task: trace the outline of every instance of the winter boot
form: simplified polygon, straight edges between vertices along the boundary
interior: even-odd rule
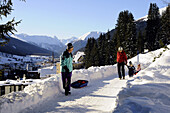
[[[69,90],[68,94],[71,95],[71,92]]]
[[[69,93],[66,87],[65,91],[65,95],[66,97]]]

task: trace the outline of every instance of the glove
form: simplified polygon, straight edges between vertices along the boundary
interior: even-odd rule
[[[127,65],[127,61],[124,61],[124,64]]]
[[[69,73],[69,69],[66,67],[68,66],[64,66],[65,72],[68,73]]]

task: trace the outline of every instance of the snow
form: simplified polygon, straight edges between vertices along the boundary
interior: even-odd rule
[[[147,17],[149,16],[147,15],[143,17],[142,17],[135,21],[143,20],[141,21],[147,21],[149,19]],[[166,7],[159,9],[160,16],[161,15],[165,12],[167,7]]]
[[[168,111],[170,111],[170,85],[170,50],[164,51],[161,57],[156,59],[156,61],[152,63],[145,69],[139,72],[137,76],[136,76],[131,80],[128,81],[128,87],[121,91],[118,97],[118,106],[115,111],[115,113],[126,112],[130,112],[128,113],[134,112],[138,112],[143,113],[147,112],[156,113],[164,113]],[[161,49],[153,52],[157,52],[154,54],[160,54],[158,53],[162,50]]]
[[[27,43],[32,44],[39,47],[52,51],[58,53],[65,45],[61,42],[62,41],[55,36],[53,37],[49,36],[35,35],[18,34],[17,34],[13,35],[10,36],[13,38],[18,39],[22,41],[27,42]]]
[[[1,111],[4,112],[9,113],[13,111],[13,112],[18,112],[24,109],[25,109],[24,112],[30,112],[31,108],[35,106],[44,103],[44,101],[54,101],[54,98],[58,100],[55,101],[64,101],[61,99],[67,99],[67,97],[63,96],[62,92],[63,92],[61,79],[61,75],[60,74],[56,74],[56,75],[50,78],[43,80],[39,83],[30,85],[25,88],[23,92],[17,92],[6,95],[1,98]],[[73,97],[70,98],[74,99],[72,100],[77,99],[78,102],[70,102],[75,105],[79,102],[78,97],[84,97],[82,96],[88,95],[83,100],[79,105],[81,106],[88,97],[92,98],[92,96],[94,101],[95,99],[96,101],[97,95],[95,95],[95,89],[98,92],[96,89],[101,89],[100,93],[102,94],[103,90],[100,88],[104,86],[109,88],[109,86],[105,86],[110,80],[110,78],[114,78],[118,76],[111,76],[112,74],[116,75],[116,66],[106,66],[104,67],[90,67],[88,70],[84,69],[78,70],[74,70],[73,73],[72,81],[75,81],[79,79],[85,79],[89,81],[89,86],[81,90],[81,93],[79,90],[73,89],[72,93]],[[113,96],[107,98],[107,94],[97,98],[99,99],[105,96],[106,96],[106,101],[111,98],[110,103],[114,104],[112,102],[113,99],[111,97]],[[96,110],[100,108],[104,105],[96,106]],[[51,107],[49,105],[51,104],[47,103],[46,103],[48,107],[45,108]],[[93,102],[94,105],[98,103],[97,101]],[[92,102],[89,100],[89,104],[92,104]],[[113,93],[108,93],[109,96]],[[69,105],[69,102],[67,102],[67,105]],[[38,111],[41,110],[38,107]],[[118,80],[114,80],[115,82]],[[118,89],[117,94],[119,91]],[[95,84],[97,83],[98,85]],[[107,108],[106,111],[108,110]]]
[[[1,43],[7,42],[6,41],[1,39],[0,42]]]
[[[0,64],[5,64],[16,63],[20,63],[20,61],[16,61],[16,60],[12,58],[8,58],[6,57],[0,56]]]
[[[1,97],[0,101],[1,105],[1,112],[12,113],[10,112],[16,113],[20,112],[21,113],[42,113],[46,112],[51,113],[72,112],[105,113],[111,112],[122,113],[139,113],[137,112],[143,113],[147,112],[156,113],[166,112],[170,110],[170,91],[170,49],[163,52],[164,48],[144,54],[140,54],[139,56],[142,69],[138,74],[131,78],[130,79],[127,75],[125,80],[119,80],[117,73],[117,65],[110,66],[92,67],[87,69],[73,70],[72,81],[73,82],[80,79],[84,79],[90,81],[87,87],[80,89],[71,89],[72,94],[68,96],[63,95],[64,90],[62,88],[61,75],[57,74],[49,78],[45,79],[38,83],[33,84],[28,86],[22,91],[9,94]],[[137,67],[137,56],[127,61],[131,61]],[[153,62],[154,57],[157,57],[162,51],[163,53],[160,58],[156,58],[155,62]],[[126,76],[127,74],[127,67],[126,69]],[[170,44],[168,47],[170,48]]]
[[[45,75],[56,74],[57,70],[56,71],[56,66],[49,66],[51,67],[47,67],[40,69],[38,69],[38,73],[40,73],[40,78],[48,77]]]
[[[15,49],[16,49],[16,46],[11,46]]]
[[[23,62],[27,62],[28,60],[30,63],[31,59],[33,62],[37,62],[42,61],[46,58],[48,57],[44,56],[34,56],[36,55],[28,56],[22,56],[14,55],[11,57],[7,57],[2,55],[0,55],[0,64],[4,64],[17,63],[19,64],[22,63],[21,61],[16,61],[16,59],[23,59]],[[10,54],[7,54],[7,56],[9,55],[10,56]]]
[[[46,47],[47,46],[48,48],[48,45],[57,45],[61,47],[63,47],[63,45],[59,39],[55,36],[54,37],[46,36],[34,35],[30,36],[32,35],[21,34],[17,34],[15,35],[11,35],[11,37],[18,39],[22,41],[29,42],[35,44],[36,44],[42,47]]]
[[[13,34],[10,36],[16,39],[20,40],[24,42],[28,42],[27,41],[14,35]]]
[[[73,37],[69,39],[61,39],[61,41],[64,45],[68,45],[67,44],[72,42],[77,39],[79,39],[77,37]]]
[[[73,61],[78,62],[78,60],[81,56],[85,55],[84,52],[82,52],[78,51],[74,57]]]
[[[27,84],[33,84],[38,83],[42,80],[38,79],[30,79],[15,81],[17,80],[8,80],[8,79],[5,81],[0,81],[0,86],[9,85],[14,85]],[[30,83],[30,81],[31,81],[31,82]]]
[[[96,39],[99,38],[99,37],[102,32],[92,31],[94,32],[89,32],[79,37],[78,40],[86,40],[87,42],[88,38],[92,38],[92,37]]]

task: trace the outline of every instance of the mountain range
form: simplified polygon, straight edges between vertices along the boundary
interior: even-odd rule
[[[29,55],[40,55],[51,56],[53,52],[53,51],[48,50],[34,45],[18,39],[10,37],[7,37],[11,40],[8,43],[3,46],[0,46],[0,52],[8,53],[11,54],[24,56]],[[59,57],[59,54],[55,52],[54,51],[54,55],[57,57]]]
[[[66,45],[70,42],[74,42],[72,41],[79,39],[76,37],[71,37],[73,38],[65,39],[61,39],[60,41],[65,45]]]
[[[10,46],[10,48],[14,48],[17,46],[14,46],[15,42],[13,41],[17,41],[17,43],[25,45],[26,43],[31,44],[29,45],[33,47],[29,47],[31,48],[39,48],[43,49],[42,53],[49,53],[53,51],[54,52],[58,54],[56,55],[61,55],[62,53],[66,48],[67,43],[71,42],[72,43],[74,47],[74,51],[72,52],[75,52],[85,47],[87,43],[88,38],[93,37],[96,39],[99,37],[102,32],[92,31],[93,32],[89,32],[79,37],[72,37],[68,39],[60,39],[55,36],[53,37],[47,36],[35,35],[19,34],[11,35],[12,43],[8,43],[8,46]],[[147,15],[135,21],[137,26],[137,30],[144,30],[146,26],[147,16]],[[160,13],[162,16],[162,14],[166,9],[166,7],[160,9]],[[113,36],[115,29],[114,29],[110,31],[110,35]],[[32,53],[36,54],[35,53],[35,51],[30,49],[28,50],[26,49],[25,51],[33,51]],[[6,49],[6,52],[8,52],[9,49]],[[38,51],[38,53],[41,53],[41,51]],[[2,47],[0,50],[1,51],[2,51]],[[20,48],[24,48],[23,46]],[[18,47],[14,50],[18,49]],[[23,51],[24,49],[20,50]],[[28,53],[30,54],[32,52]],[[22,53],[21,51],[20,54]],[[6,45],[5,47],[7,47]],[[25,52],[24,54],[26,54]],[[13,45],[10,45],[11,44]]]
[[[59,54],[61,54],[66,48],[67,43],[71,42],[72,44],[73,42],[74,49],[73,53],[74,52],[86,46],[86,45],[88,38],[93,37],[96,39],[100,36],[101,32],[96,32],[92,31],[94,32],[89,32],[83,35],[78,38],[77,37],[73,37],[69,39],[58,39],[55,35],[54,37],[46,36],[35,35],[19,34],[11,35],[11,37],[27,43],[40,47],[46,49],[50,51],[53,51]]]

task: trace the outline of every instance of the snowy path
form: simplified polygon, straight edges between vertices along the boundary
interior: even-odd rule
[[[117,76],[110,76],[110,77],[98,80],[97,80],[94,82],[89,83],[89,86],[81,89],[72,89],[72,93],[70,96],[66,96],[63,94],[56,95],[56,96],[51,98],[51,100],[45,101],[45,102],[29,108],[28,108],[21,112],[23,113],[71,113],[82,112],[80,113],[89,112],[87,113],[94,112],[99,113],[112,112],[116,106],[115,106],[117,95],[122,88],[123,87],[127,86],[126,85],[127,80],[119,80],[118,78],[114,78]]]

